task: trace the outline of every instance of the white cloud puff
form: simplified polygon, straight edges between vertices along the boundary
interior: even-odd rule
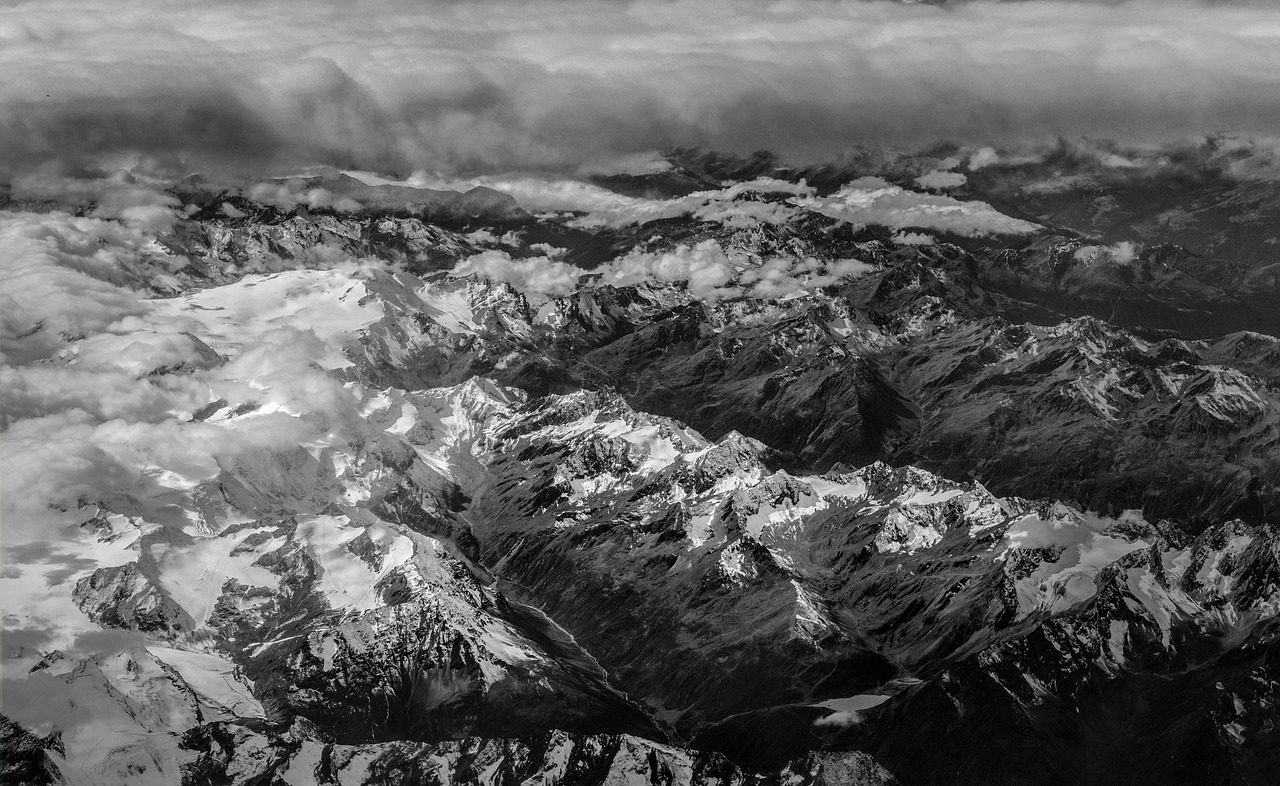
[[[705,299],[714,300],[739,294],[740,290],[728,286],[735,274],[734,265],[717,241],[707,240],[692,246],[682,245],[670,251],[659,253],[647,253],[633,252],[593,271],[601,274],[601,283],[619,286],[633,285],[654,281],[665,283],[685,283],[692,294]]]
[[[1129,264],[1136,258],[1140,247],[1129,241],[1122,241],[1112,246],[1083,246],[1076,250],[1073,255],[1074,259],[1086,264],[1096,264],[1102,262],[1108,262],[1121,265]]]
[[[812,258],[777,257],[757,262],[747,257],[730,257],[716,240],[706,240],[692,246],[681,245],[671,250],[657,253],[633,252],[592,271],[600,275],[601,283],[620,286],[653,283],[683,283],[692,295],[710,301],[743,296],[770,299],[803,293],[872,271],[875,267],[856,259],[823,261]]]
[[[1000,155],[991,147],[982,147],[970,155],[968,162],[968,166],[971,171],[977,171],[994,164],[1000,162]]]
[[[816,727],[829,727],[842,728],[857,725],[863,722],[863,718],[861,714],[856,711],[841,711],[834,712],[816,720],[812,723]]]
[[[809,258],[778,257],[760,261],[744,256],[730,256],[716,240],[706,240],[694,245],[683,245],[661,252],[634,251],[590,271],[585,271],[553,258],[559,250],[547,248],[548,256],[518,259],[501,250],[485,250],[465,260],[450,271],[449,276],[479,275],[493,281],[505,282],[537,302],[567,295],[590,283],[618,286],[653,284],[683,284],[690,294],[711,302],[734,297],[776,298],[803,293],[875,270],[874,266],[855,259],[825,261]]]
[[[915,183],[921,187],[931,190],[941,191],[961,186],[967,182],[967,177],[961,173],[938,169],[929,172],[915,179]]]
[[[499,250],[485,250],[462,261],[450,273],[451,277],[477,274],[494,281],[505,282],[537,303],[551,297],[558,297],[570,294],[577,288],[578,280],[584,271],[571,265],[545,256],[521,259],[512,258],[507,252]]]
[[[898,245],[919,246],[933,245],[935,241],[933,237],[927,233],[913,232],[897,232],[892,236],[892,241]]]
[[[917,193],[894,186],[879,178],[867,177],[851,182],[830,196],[799,198],[793,200],[799,205],[857,226],[879,225],[895,229],[924,229],[949,232],[964,236],[1031,233],[1040,229],[1036,224],[1006,216],[985,203],[976,201],[961,201],[947,196]]]
[[[362,209],[361,203],[348,197],[340,197],[323,188],[308,188],[299,181],[260,182],[247,189],[246,197],[262,205],[271,206],[284,210],[291,210],[302,204],[313,209],[322,208],[331,208],[341,212],[354,212]]]

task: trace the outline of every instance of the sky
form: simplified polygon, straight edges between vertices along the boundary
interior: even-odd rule
[[[693,145],[744,152],[767,147],[795,160],[829,159],[856,144],[922,144],[940,140],[1005,145],[1062,135],[1158,142],[1223,131],[1275,137],[1280,123],[1280,4],[1273,2],[972,2],[946,5],[817,0],[638,0],[458,0],[316,1],[37,0],[0,5],[0,168],[9,173],[43,167],[64,170],[142,160],[153,167],[201,165],[261,173],[320,163],[392,174],[575,169],[646,151]]]

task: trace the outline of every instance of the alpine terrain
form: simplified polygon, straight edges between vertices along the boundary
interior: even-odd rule
[[[562,175],[446,177],[319,167],[258,179],[132,167],[20,177],[0,188],[3,474],[3,784],[755,786],[970,784],[1273,784],[1280,776],[1280,153],[1225,135],[1157,149],[1065,141],[1027,153],[944,144],[911,152],[859,147],[825,166],[675,147],[639,166]]]

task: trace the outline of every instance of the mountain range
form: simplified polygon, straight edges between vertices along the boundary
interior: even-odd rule
[[[4,778],[6,783],[445,784],[1265,784],[1280,776],[1280,261],[1280,187],[1264,151],[1218,139],[1149,152],[1063,143],[1023,158],[948,145],[920,152],[856,150],[831,165],[796,167],[773,157],[672,149],[655,172],[441,182],[322,168],[258,182],[111,175],[85,186],[13,184],[0,192],[11,271],[15,283],[5,322]]]

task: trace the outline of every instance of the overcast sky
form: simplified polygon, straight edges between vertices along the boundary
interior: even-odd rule
[[[0,165],[11,170],[87,158],[149,156],[209,161],[250,171],[322,163],[388,172],[570,168],[627,153],[687,144],[741,150],[771,148],[793,158],[825,158],[857,143],[921,144],[937,140],[1005,144],[1067,133],[1152,142],[1226,130],[1280,137],[1280,8],[1276,3],[1076,2],[967,3],[947,7],[879,2],[704,0],[684,2],[561,0],[378,1],[222,0],[39,0],[0,7]]]

